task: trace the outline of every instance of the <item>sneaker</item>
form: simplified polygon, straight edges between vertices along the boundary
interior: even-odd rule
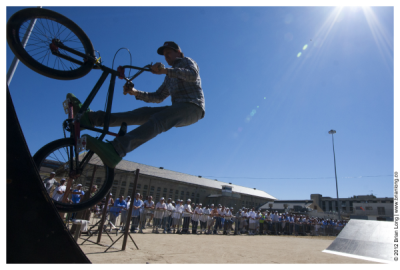
[[[115,168],[115,167],[122,159],[115,150],[111,143],[107,143],[99,140],[89,135],[84,135],[81,137],[86,136],[87,146],[87,148],[94,151],[102,160],[107,166],[111,168]]]
[[[78,113],[78,112],[82,106],[82,104],[78,98],[73,94],[72,93],[68,93],[66,97],[70,100],[73,106],[73,110],[74,118]],[[93,127],[93,126],[89,119],[87,112],[91,111],[89,107],[86,112],[85,111],[80,119],[80,124],[87,126]],[[81,128],[81,130],[84,130],[86,128]]]

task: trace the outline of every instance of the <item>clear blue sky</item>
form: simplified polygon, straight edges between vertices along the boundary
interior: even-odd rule
[[[393,197],[394,143],[394,44],[394,7],[388,7],[115,7],[44,7],[63,14],[75,22],[87,33],[95,49],[100,52],[104,65],[111,67],[114,55],[119,48],[126,47],[132,52],[133,65],[140,66],[160,61],[167,65],[164,59],[155,52],[165,41],[174,41],[179,44],[185,54],[199,64],[206,104],[206,114],[204,119],[190,127],[174,128],[143,145],[126,156],[126,160],[208,178],[263,190],[279,199],[307,199],[313,193],[336,197],[333,157],[332,138],[327,132],[333,128],[338,132],[334,135],[340,198],[372,193],[379,197]],[[10,91],[24,135],[32,155],[46,143],[63,137],[61,123],[66,118],[61,104],[69,91],[84,100],[102,73],[95,69],[81,79],[70,81],[59,81],[39,75],[20,63],[10,85]],[[148,104],[122,94],[123,81],[117,80],[113,112],[132,110],[144,106],[163,106],[171,104],[170,98],[159,104]],[[163,76],[146,73],[136,78],[135,87],[140,90],[153,92],[162,84]],[[103,110],[107,88],[106,83],[92,105],[91,110]],[[115,66],[129,64],[129,54],[122,49],[115,59]],[[7,44],[7,70],[14,57]],[[23,7],[7,7],[7,19],[14,13]]]

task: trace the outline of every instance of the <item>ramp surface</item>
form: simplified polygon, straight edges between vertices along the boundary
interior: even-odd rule
[[[349,256],[368,260],[386,262],[394,262],[393,257],[393,229],[394,223],[386,221],[360,220],[353,220],[355,219],[349,221],[349,222],[333,242],[324,252],[332,253],[338,255]]]
[[[89,259],[85,255],[75,241],[65,226],[53,203],[45,190],[24,138],[11,98],[8,87],[7,88],[7,208],[7,217],[6,221],[7,231],[7,244],[6,257],[7,263],[90,263]],[[38,135],[39,133],[40,126],[38,126]]]

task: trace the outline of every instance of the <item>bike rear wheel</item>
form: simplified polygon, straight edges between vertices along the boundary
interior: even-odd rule
[[[15,56],[28,67],[42,75],[52,78],[62,80],[70,80],[82,77],[88,73],[93,67],[93,60],[85,59],[58,47],[55,47],[53,40],[59,41],[63,44],[87,56],[94,58],[95,56],[93,46],[90,40],[83,30],[71,20],[60,14],[53,11],[39,8],[27,8],[19,11],[12,15],[7,24],[7,41]],[[23,42],[25,33],[29,26],[29,23],[36,21],[25,48]],[[67,60],[56,55],[58,54],[64,55],[74,60]]]
[[[96,194],[90,194],[90,197],[85,200],[83,195],[79,203],[68,203],[59,198],[58,200],[52,200],[57,209],[61,212],[75,212],[89,208],[102,200],[106,196],[112,185],[114,177],[114,169],[110,168],[104,164],[98,156],[94,155],[90,158],[90,151],[84,151],[79,154],[79,165],[81,165],[87,155],[88,156],[86,165],[82,169],[82,171],[77,171],[75,163],[75,154],[71,154],[75,152],[74,140],[70,138],[56,140],[50,143],[41,148],[33,157],[33,159],[37,167],[42,180],[49,176],[51,172],[55,172],[55,180],[59,183],[62,178],[66,179],[68,184],[69,178],[73,179],[72,191],[80,183],[85,193],[90,192],[88,189],[93,176],[93,184],[98,186]],[[56,191],[51,190],[49,195],[52,199]],[[70,163],[71,158],[74,159],[72,169]],[[71,200],[74,195],[69,194],[67,198]]]

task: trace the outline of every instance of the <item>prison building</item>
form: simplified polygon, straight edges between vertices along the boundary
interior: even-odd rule
[[[219,181],[215,179],[208,179],[201,176],[195,176],[165,169],[162,167],[155,167],[129,161],[123,160],[116,166],[113,185],[111,191],[113,198],[117,198],[122,194],[125,198],[132,195],[136,169],[140,169],[136,192],[142,193],[144,198],[149,195],[153,196],[153,201],[158,202],[161,197],[170,198],[174,201],[182,198],[185,202],[188,199],[195,203],[210,204],[219,204],[230,207],[234,207],[235,211],[242,207],[252,208],[253,207],[257,208],[267,202],[276,200],[277,199],[264,191],[253,188],[240,186],[230,183]],[[86,166],[82,183],[84,190],[88,190],[93,173],[94,166],[97,167],[94,177],[94,183],[101,186],[103,182],[104,168],[92,159],[90,166]]]

